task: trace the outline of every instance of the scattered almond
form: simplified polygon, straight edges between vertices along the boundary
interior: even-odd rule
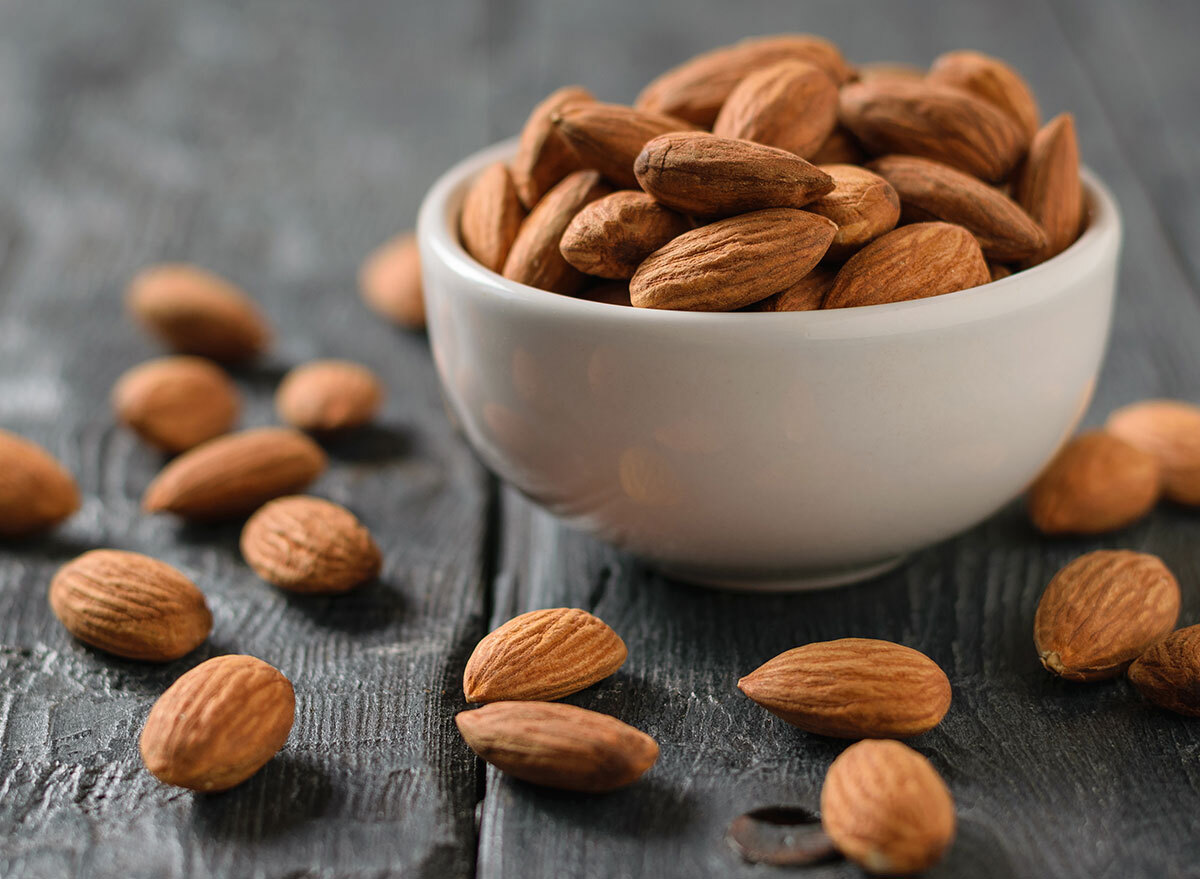
[[[750,73],[733,90],[723,105],[712,129],[714,134],[722,137],[748,140],[786,150],[807,159],[827,141],[837,122],[838,93],[836,85],[824,70],[806,61],[787,60]]]
[[[824,308],[838,308],[895,302],[940,295],[981,285],[990,282],[990,273],[977,240],[963,227],[947,223],[935,222],[903,226],[883,235],[852,256],[841,268],[824,304]]]
[[[145,513],[170,512],[187,519],[210,520],[233,518],[250,513],[269,500],[301,490],[321,473],[326,465],[326,456],[319,446],[302,433],[288,428],[255,428],[216,438],[191,449],[169,463],[150,484],[143,495],[142,506]]]
[[[268,502],[252,515],[242,530],[240,544],[244,559],[261,578],[281,588],[300,593],[337,593],[344,592],[378,575],[382,561],[380,551],[370,533],[350,511],[339,505],[319,498],[304,496],[289,496]]]
[[[261,353],[269,344],[271,333],[264,316],[244,292],[221,277],[196,266],[185,264],[159,264],[142,270],[130,283],[126,300],[128,309],[139,322],[171,348],[181,353],[199,355],[225,362],[245,361]]]
[[[584,275],[564,260],[560,247],[563,235],[577,213],[586,205],[608,194],[612,189],[601,180],[597,171],[578,171],[570,174],[550,190],[538,203],[523,222],[501,272],[506,278],[551,292],[568,294],[577,292],[584,285]]]
[[[925,871],[939,861],[954,839],[956,827],[955,804],[941,776],[925,757],[900,742],[885,740],[867,740],[851,745],[836,758],[827,773],[821,792],[821,817],[824,830],[845,856],[873,875],[908,875]]]
[[[1039,225],[1015,202],[1000,191],[967,174],[942,163],[917,157],[896,155],[879,158],[867,166],[888,181],[899,196],[902,219],[906,222],[943,221],[963,226],[975,236],[988,260],[1013,261],[1029,258],[1045,248],[1046,235]]]
[[[371,309],[391,322],[408,329],[418,330],[425,328],[426,318],[418,244],[412,232],[404,232],[381,245],[366,258],[359,270],[359,284],[362,298]]]
[[[509,169],[503,162],[497,162],[485,169],[473,182],[465,195],[460,218],[460,232],[463,245],[474,258],[490,270],[497,272],[501,270],[520,226],[527,213],[519,197]]]
[[[808,205],[806,209],[831,219],[839,227],[825,258],[837,262],[843,261],[867,244],[895,227],[901,212],[901,202],[891,184],[879,175],[855,165],[821,165],[819,169],[829,175],[834,183],[834,188]]]
[[[772,295],[751,306],[751,310],[780,312],[787,311],[806,311],[819,309],[832,286],[836,276],[835,271],[817,266],[805,276],[781,292]]]
[[[1079,172],[1079,153],[1073,117],[1066,112],[1051,120],[1033,139],[1028,156],[1016,178],[1015,199],[1046,232],[1047,246],[1025,264],[1036,264],[1052,257],[1066,249],[1079,236],[1083,223],[1083,192]]]
[[[785,150],[741,140],[728,139],[705,133],[680,132],[661,136],[649,141],[636,159],[634,170],[640,186],[662,204],[686,214],[705,217],[719,217],[776,207],[798,208],[833,190],[834,182],[830,176],[796,155]]]
[[[52,528],[73,514],[80,507],[80,494],[73,476],[52,456],[40,446],[16,434],[0,429],[0,538],[24,538]]]
[[[1007,113],[1019,122],[1029,138],[1033,138],[1038,129],[1040,116],[1036,100],[1026,81],[1008,63],[976,51],[959,50],[943,54],[934,61],[928,75],[930,81],[964,89]]]
[[[619,188],[630,189],[637,188],[638,181],[634,174],[634,161],[646,143],[659,135],[694,128],[689,123],[676,118],[623,106],[592,101],[565,105],[552,116],[557,131],[574,150],[582,167],[596,170]]]
[[[241,406],[239,393],[227,374],[209,360],[192,356],[170,356],[149,361],[124,372],[112,391],[112,404],[118,419],[151,445],[171,453],[181,452],[230,430],[237,419]]]
[[[1195,506],[1200,504],[1200,407],[1182,401],[1166,400],[1147,400],[1118,409],[1109,416],[1104,428],[1108,433],[1155,457],[1161,466],[1165,496],[1178,503]]]
[[[606,623],[582,609],[555,608],[521,614],[494,630],[479,642],[468,661],[464,674],[464,694],[467,701],[476,703],[509,700],[553,700],[577,692],[610,676],[625,662],[627,651],[624,642]]]
[[[625,190],[616,192],[590,203],[577,213],[568,226],[560,242],[561,253],[568,263],[583,273],[610,279],[630,279],[647,256],[690,228],[691,224],[685,217],[663,206],[643,192]]]
[[[593,793],[605,792],[627,786],[637,780],[656,762],[659,752],[658,744],[646,734],[610,716],[563,703],[518,701],[493,703],[457,714],[455,720],[461,734],[473,751],[502,772],[529,783],[568,790]]]
[[[556,184],[571,172],[581,168],[579,159],[572,147],[563,140],[554,125],[552,118],[560,109],[570,103],[579,103],[595,100],[590,92],[579,86],[566,86],[555,91],[534,108],[522,130],[517,152],[511,163],[512,180],[519,197],[525,208],[530,209]]]
[[[1028,510],[1034,525],[1044,534],[1095,534],[1113,531],[1133,523],[1149,512],[1158,500],[1161,483],[1161,469],[1155,457],[1107,433],[1093,431],[1076,436],[1061,450],[1032,485],[1028,495]]]
[[[293,685],[277,669],[255,657],[244,655],[222,655],[203,662],[176,680],[154,704],[140,737],[140,751],[147,769],[162,782],[206,793],[226,790],[250,778],[284,746],[293,724],[295,703]]]
[[[1094,681],[1118,676],[1152,644],[1172,631],[1180,613],[1181,594],[1175,577],[1157,556],[1123,550],[1101,550],[1082,555],[1061,569],[1049,583],[1039,603],[1035,617],[1034,638],[1039,657],[1046,669],[1070,681]]]
[[[845,638],[837,640],[811,643],[780,654],[740,680],[738,686],[746,696],[789,723],[816,734],[841,738],[905,738],[927,732],[940,722],[951,702],[951,687],[943,670],[923,653],[895,643],[875,639]]]
[[[204,643],[212,627],[212,616],[202,593],[190,579],[168,564],[142,554],[108,549],[97,549],[85,553],[60,568],[50,583],[49,602],[55,615],[72,635],[85,643],[115,655],[134,660],[165,662],[180,658]]]
[[[686,232],[647,258],[630,281],[631,300],[636,307],[711,311],[734,310],[750,305],[801,280],[823,257],[837,229],[832,220],[807,212],[782,207],[739,215]]]
[[[326,359],[313,361],[294,368],[287,373],[278,387],[275,397],[276,411],[283,421],[297,428],[317,432],[339,431],[361,426],[374,418],[384,401],[384,388],[373,371],[359,364],[343,360]]]
[[[1200,717],[1200,624],[1175,631],[1156,642],[1130,665],[1128,672],[1130,680],[1143,697],[1159,707],[1185,715]]]

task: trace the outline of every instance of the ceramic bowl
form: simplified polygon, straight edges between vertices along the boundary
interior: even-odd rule
[[[1067,251],[1039,266],[978,288],[919,300],[849,309],[788,313],[705,313],[638,309],[557,295],[509,281],[476,263],[458,243],[458,214],[465,189],[478,172],[515,149],[512,140],[484,150],[452,168],[432,186],[421,208],[418,230],[432,349],[450,411],[482,460],[501,477],[561,518],[686,580],[733,588],[792,589],[852,582],[883,572],[908,554],[973,526],[1019,495],[1079,422],[1091,398],[1110,326],[1121,232],[1119,212],[1108,190],[1091,174],[1084,174],[1090,215],[1087,231]]]

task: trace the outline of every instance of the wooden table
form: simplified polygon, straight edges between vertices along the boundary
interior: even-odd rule
[[[948,671],[956,697],[944,724],[913,743],[942,770],[959,805],[960,835],[936,876],[1177,877],[1200,876],[1200,723],[1147,708],[1125,682],[1068,687],[1041,670],[1031,645],[1032,611],[1049,576],[1074,555],[1098,547],[1133,547],[1162,555],[1184,585],[1183,623],[1200,620],[1200,531],[1195,512],[1163,507],[1138,526],[1100,540],[1047,540],[1035,535],[1016,503],[971,532],[915,555],[903,569],[859,587],[780,598],[722,594],[664,581],[630,557],[563,528],[487,475],[445,420],[426,341],[375,321],[354,292],[357,262],[376,242],[411,223],[422,192],[449,163],[516,130],[533,102],[559,84],[580,81],[608,99],[629,100],[652,74],[696,51],[752,33],[806,29],[835,38],[852,59],[926,63],[942,50],[970,45],[1011,59],[1034,83],[1046,114],[1074,110],[1086,160],[1119,196],[1127,230],[1113,341],[1089,421],[1139,396],[1200,397],[1200,185],[1197,181],[1200,5],[1193,2],[796,3],[760,1],[725,4],[455,0],[427,2],[11,0],[0,3],[0,424],[46,444],[80,479],[84,508],[50,537],[0,548],[0,875],[7,877],[763,877],[774,870],[742,863],[722,837],[733,816],[776,802],[815,807],[823,772],[843,744],[798,732],[745,700],[734,681],[777,652],[808,641],[852,635],[893,639],[924,650]],[[190,527],[138,514],[138,497],[163,460],[113,424],[105,396],[120,372],[157,351],[121,313],[122,285],[141,265],[166,258],[192,260],[233,277],[260,299],[279,331],[271,357],[237,377],[247,396],[246,426],[272,422],[271,394],[282,370],[316,355],[357,357],[387,377],[390,399],[380,425],[329,447],[334,464],[313,490],[355,509],[377,534],[387,556],[383,581],[343,599],[293,599],[255,579],[236,551],[238,526]],[[464,660],[482,633],[520,611],[558,604],[593,609],[627,640],[631,658],[617,676],[570,701],[621,716],[659,739],[663,758],[640,784],[607,797],[552,793],[509,781],[478,764],[454,730]],[[135,741],[151,703],[174,678],[201,660],[225,652],[250,652],[280,667],[297,685],[298,717],[287,748],[249,783],[208,798],[160,785],[142,769]],[[209,643],[165,668],[118,661],[76,644],[50,615],[44,592],[57,565],[97,545],[145,551],[184,569],[204,588],[216,618]],[[806,875],[857,876],[855,867],[832,862]]]

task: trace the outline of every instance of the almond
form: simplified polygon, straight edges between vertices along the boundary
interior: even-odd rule
[[[169,463],[148,486],[143,496],[142,507],[147,513],[170,512],[187,519],[210,520],[233,518],[250,513],[267,501],[302,489],[325,469],[326,457],[321,448],[301,432],[285,428],[255,428],[216,438],[191,449]]]
[[[465,195],[460,218],[460,234],[465,249],[479,262],[491,271],[500,272],[526,212],[519,198],[508,167],[501,161],[486,168],[473,182]]]
[[[812,163],[819,166],[826,164],[845,164],[860,165],[864,163],[867,157],[861,146],[845,126],[838,125],[820,147],[810,156],[806,157]]]
[[[924,733],[940,723],[951,703],[951,687],[943,670],[925,655],[911,648],[878,639],[846,638],[837,640],[811,643],[778,655],[739,681],[738,686],[748,697],[787,722],[814,734],[842,738],[904,738]]]
[[[624,642],[606,623],[582,609],[555,608],[521,614],[493,631],[479,642],[468,661],[464,674],[464,695],[468,702],[494,702],[504,700],[553,700],[582,690],[613,674],[625,662],[627,651]]]
[[[461,712],[454,717],[460,733],[474,752],[506,774],[533,784],[580,792],[599,793],[625,787],[640,778],[657,760],[660,748],[650,736],[612,717],[567,704],[546,702],[496,702],[478,709]]]
[[[709,311],[736,310],[758,301],[802,279],[824,255],[836,231],[835,223],[811,213],[785,208],[777,208],[734,216],[684,233],[647,258],[630,281],[631,302],[639,307]]]
[[[1107,433],[1095,431],[1079,435],[1065,445],[1028,490],[1028,510],[1034,525],[1044,534],[1099,534],[1119,529],[1133,523],[1149,512],[1160,496],[1161,469],[1155,457]]]
[[[825,258],[834,261],[843,261],[866,244],[894,228],[900,216],[901,204],[896,192],[888,181],[876,174],[855,165],[834,164],[819,167],[834,180],[834,188],[811,203],[806,209],[831,219],[839,227]]]
[[[665,133],[693,129],[692,125],[684,121],[660,114],[638,110],[620,105],[594,102],[566,104],[552,118],[557,131],[574,150],[582,167],[596,170],[617,186],[626,189],[638,188],[638,181],[634,174],[634,161],[648,141]]]
[[[581,86],[566,86],[556,90],[534,108],[523,127],[517,151],[510,165],[514,186],[525,208],[530,209],[556,184],[569,173],[580,168],[579,159],[570,145],[564,141],[554,126],[552,118],[566,104],[594,101],[593,95]]]
[[[1110,434],[1155,457],[1162,467],[1164,496],[1178,503],[1195,506],[1200,504],[1200,407],[1182,401],[1166,400],[1147,400],[1115,410],[1109,417],[1104,429]]]
[[[560,250],[561,239],[573,218],[584,206],[610,193],[612,189],[601,180],[597,171],[578,171],[570,174],[547,193],[524,220],[501,272],[506,278],[547,291],[568,294],[577,292],[584,284],[584,275],[566,261]]]
[[[1115,677],[1157,640],[1171,632],[1178,618],[1181,602],[1180,589],[1174,576],[1157,556],[1123,550],[1100,550],[1080,556],[1060,570],[1049,583],[1039,603],[1035,617],[1034,642],[1044,668],[1070,681],[1092,681]]]
[[[883,235],[852,256],[841,268],[824,304],[825,309],[880,304],[936,296],[981,285],[990,282],[990,274],[977,240],[961,226],[938,222],[903,226]]]
[[[926,75],[925,71],[912,65],[894,62],[874,62],[857,66],[857,80],[865,82],[886,78],[919,81],[923,80]]]
[[[112,404],[118,419],[151,445],[171,453],[181,452],[230,430],[237,419],[241,406],[239,393],[227,373],[207,359],[190,356],[170,356],[149,361],[124,372],[112,391]]]
[[[193,582],[172,566],[142,554],[108,549],[88,551],[59,568],[49,587],[49,601],[54,614],[74,637],[89,645],[124,658],[164,663],[181,657],[203,644],[212,629],[212,616],[202,593]]]
[[[825,143],[837,123],[838,88],[823,69],[805,61],[789,60],[750,73],[735,87],[722,107],[713,127],[713,133],[722,137],[749,140],[786,150],[807,158]]]
[[[914,155],[937,160],[986,180],[995,182],[1004,179],[1019,161],[1029,144],[1029,138],[1017,121],[1006,113],[962,90],[932,82],[887,78],[845,86],[840,92],[839,119],[870,152],[876,155],[895,153]]]
[[[838,85],[849,80],[854,73],[835,45],[819,37],[803,34],[786,34],[749,39],[701,54],[663,74],[646,86],[638,97],[635,106],[640,109],[670,114],[704,128],[711,128],[732,90],[749,74],[784,60],[803,60],[820,67]]]
[[[221,277],[196,266],[185,264],[161,264],[145,268],[131,281],[126,300],[128,309],[139,322],[171,348],[181,353],[200,355],[224,362],[245,361],[261,353],[269,344],[271,333],[264,316],[244,292]]]
[[[1129,666],[1128,675],[1132,683],[1145,698],[1157,706],[1180,714],[1200,717],[1200,624],[1175,631],[1156,642]]]
[[[750,307],[753,311],[773,311],[778,312],[815,310],[821,308],[825,297],[831,288],[836,277],[836,272],[818,266],[810,271],[807,275],[784,290],[770,296]]]
[[[50,529],[72,515],[80,507],[80,494],[74,478],[58,461],[40,446],[16,434],[0,429],[0,538],[22,538]]]
[[[975,236],[988,260],[1013,261],[1029,258],[1045,247],[1046,235],[1038,224],[1015,202],[999,190],[945,164],[927,159],[895,155],[874,160],[867,166],[888,181],[899,196],[903,222],[943,221],[963,226]]]
[[[1073,116],[1065,112],[1051,120],[1034,137],[1026,160],[1015,180],[1015,199],[1046,232],[1047,246],[1025,264],[1030,265],[1045,261],[1066,249],[1079,236],[1083,223],[1084,198],[1079,172],[1079,154]]]
[[[925,757],[900,742],[884,740],[867,740],[851,745],[836,758],[828,771],[821,792],[821,816],[823,828],[840,851],[866,871],[876,875],[907,875],[923,872],[939,861],[955,837],[956,824],[955,805],[942,777]]]
[[[297,428],[318,432],[336,431],[357,427],[369,422],[378,412],[384,400],[384,390],[380,381],[372,371],[362,365],[344,360],[325,359],[312,361],[294,368],[287,373],[278,387],[275,397],[276,411],[282,420]]]
[[[991,280],[996,281],[1011,276],[1013,272],[1010,266],[1000,263],[990,262],[988,263]]]
[[[650,196],[640,191],[625,190],[613,193],[586,206],[571,220],[560,242],[560,249],[567,262],[583,273],[610,279],[630,279],[647,256],[690,228],[691,224],[685,217],[661,205]]]
[[[1003,61],[976,51],[959,50],[946,53],[935,59],[928,75],[930,81],[964,89],[1007,113],[1019,122],[1030,139],[1038,130],[1040,116],[1036,100],[1029,86],[1016,70]]]
[[[776,207],[798,208],[831,191],[835,185],[831,177],[795,154],[769,146],[702,133],[681,132],[660,136],[648,142],[637,158],[634,170],[641,187],[664,205],[686,214],[705,217],[719,217]]]
[[[261,578],[281,588],[300,593],[333,593],[344,592],[378,575],[381,567],[381,554],[370,533],[351,512],[336,504],[319,498],[303,496],[289,496],[268,502],[252,515],[242,530],[240,544],[244,559]]]
[[[632,306],[628,282],[605,281],[585,288],[576,294],[577,298],[614,305],[625,306]]]
[[[202,792],[215,792],[230,789],[253,775],[284,746],[293,724],[295,705],[294,687],[282,673],[262,660],[246,655],[224,655],[207,660],[180,677],[163,694],[151,709],[140,738],[140,751],[147,769],[162,782]]]
[[[391,322],[408,329],[419,330],[425,327],[426,319],[419,251],[415,235],[405,231],[381,245],[365,259],[359,271],[359,284],[362,298],[371,309]]]

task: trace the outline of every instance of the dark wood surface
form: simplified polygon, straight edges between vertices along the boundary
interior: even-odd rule
[[[353,272],[365,251],[411,221],[427,184],[452,161],[514,131],[530,106],[557,84],[580,81],[608,99],[629,100],[651,75],[696,51],[752,33],[807,29],[837,39],[852,59],[926,63],[940,51],[967,45],[1009,57],[1035,85],[1045,112],[1075,111],[1086,161],[1113,187],[1125,214],[1126,240],[1113,341],[1089,420],[1142,395],[1200,396],[1200,186],[1197,180],[1200,6],[1192,2],[814,3],[757,0],[733,4],[455,0],[428,2],[9,0],[0,3],[0,425],[46,444],[81,480],[84,509],[56,533],[23,546],[0,546],[0,877],[752,877],[774,872],[742,863],[722,839],[727,822],[749,808],[784,803],[815,807],[823,771],[843,745],[799,732],[746,702],[734,681],[777,652],[808,641],[851,635],[890,638],[924,650],[948,671],[956,696],[944,724],[913,743],[942,770],[959,804],[960,838],[934,876],[1188,877],[1200,874],[1200,724],[1146,708],[1125,682],[1066,687],[1042,672],[1031,647],[1031,615],[1048,576],[1077,553],[1107,545],[1160,553],[1184,586],[1183,624],[1200,621],[1200,517],[1165,506],[1139,525],[1101,540],[1045,540],[1033,534],[1017,504],[967,534],[916,555],[904,569],[859,587],[780,598],[721,594],[665,581],[630,557],[570,531],[490,479],[446,422],[425,340],[380,326],[357,301]],[[162,461],[112,423],[105,396],[120,371],[157,351],[121,314],[121,287],[140,265],[165,258],[196,260],[253,290],[280,331],[271,357],[237,376],[249,402],[244,424],[270,423],[272,387],[286,367],[317,355],[357,357],[386,377],[390,400],[380,425],[330,447],[333,465],[313,490],[355,509],[377,534],[387,559],[382,581],[344,599],[292,599],[259,582],[238,557],[237,526],[188,527],[138,514],[138,496]],[[601,798],[545,792],[481,769],[453,730],[464,660],[481,634],[519,611],[563,603],[594,609],[628,641],[631,659],[614,678],[570,700],[617,715],[657,737],[661,762],[634,788]],[[209,655],[248,651],[278,665],[297,685],[298,719],[285,751],[249,782],[226,794],[203,797],[161,786],[142,769],[135,741],[153,699],[179,674]],[[44,591],[57,565],[95,545],[143,550],[181,567],[204,588],[215,614],[213,637],[200,651],[164,668],[117,661],[75,643],[49,614]],[[814,877],[856,876],[855,868],[839,862],[807,870]]]

